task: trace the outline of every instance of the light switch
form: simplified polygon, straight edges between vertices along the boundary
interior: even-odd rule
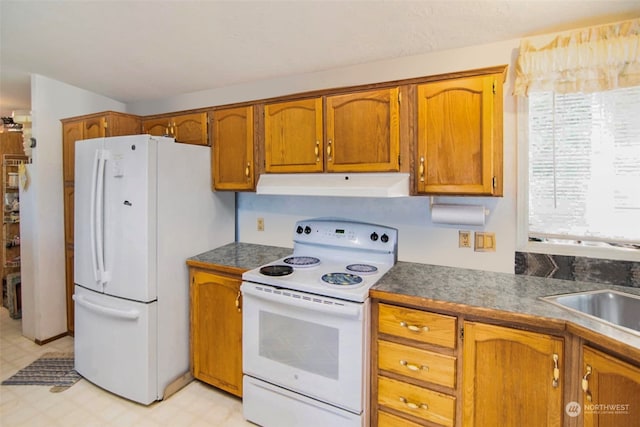
[[[475,232],[475,242],[474,251],[495,251],[496,245],[495,233],[481,232]]]

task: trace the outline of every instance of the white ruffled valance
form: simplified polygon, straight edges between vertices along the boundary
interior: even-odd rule
[[[515,95],[524,95],[536,91],[552,91],[558,93],[587,93],[640,85],[640,18],[613,24],[587,28],[560,34],[544,46],[536,47],[532,41],[526,39],[521,42],[519,55],[516,65]]]

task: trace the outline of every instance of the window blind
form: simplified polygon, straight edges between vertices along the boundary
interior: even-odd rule
[[[549,92],[529,93],[529,237],[544,238],[617,243],[640,243],[640,86],[601,92],[561,94]]]

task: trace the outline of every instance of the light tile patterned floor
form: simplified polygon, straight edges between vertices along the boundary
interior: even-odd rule
[[[0,386],[0,427],[50,427],[59,426],[100,427],[109,426],[127,427],[164,426],[181,427],[218,426],[222,427],[253,426],[242,418],[241,400],[196,380],[164,401],[154,403],[148,407],[134,403],[105,391],[82,379],[69,389],[58,393],[52,393],[49,386]],[[10,318],[6,308],[0,308],[0,380],[4,380],[45,353],[73,351],[73,338],[65,337],[42,346],[38,345],[21,335],[21,322]]]

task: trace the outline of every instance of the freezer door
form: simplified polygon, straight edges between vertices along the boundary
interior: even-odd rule
[[[146,135],[107,138],[105,145],[104,190],[103,210],[104,214],[103,237],[104,258],[103,289],[106,294],[143,302],[155,301],[157,297],[156,257],[157,189],[157,142]]]
[[[105,389],[128,399],[147,405],[159,399],[157,373],[157,320],[157,302],[149,303],[134,302],[97,293],[75,285],[74,299],[75,303],[75,368],[84,378]]]
[[[74,282],[88,288],[102,293],[103,288],[98,267],[96,233],[97,229],[96,204],[98,180],[104,138],[87,140],[76,142],[75,157],[74,219]]]

